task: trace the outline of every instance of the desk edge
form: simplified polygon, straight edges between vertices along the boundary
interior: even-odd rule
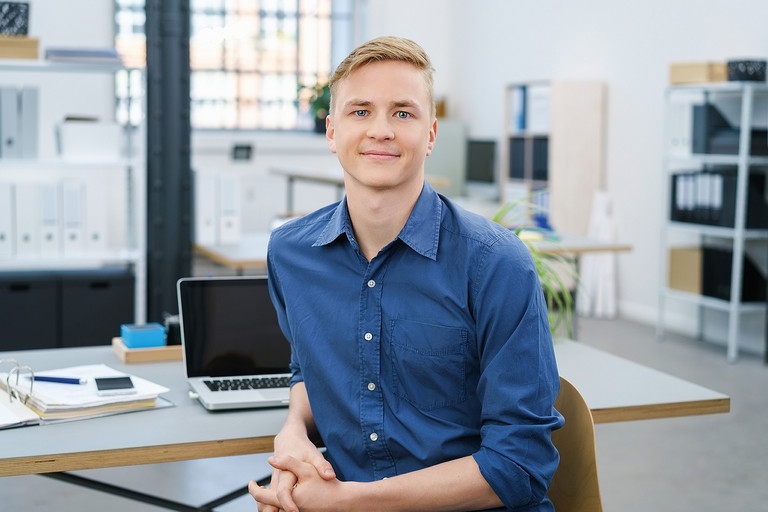
[[[591,409],[594,423],[604,423],[667,418],[709,414],[726,413],[730,412],[730,397],[705,400],[670,403],[621,407],[608,409]]]
[[[148,464],[196,459],[269,452],[273,451],[274,436],[259,437],[175,444],[69,453],[0,459],[0,477],[9,476],[69,471]]]

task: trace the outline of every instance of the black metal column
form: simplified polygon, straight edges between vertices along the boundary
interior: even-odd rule
[[[191,274],[191,174],[190,151],[190,77],[189,53],[190,21],[189,0],[146,0],[147,88],[147,314],[147,321],[161,321],[163,313],[174,313],[178,310],[176,298],[175,283],[178,278]]]

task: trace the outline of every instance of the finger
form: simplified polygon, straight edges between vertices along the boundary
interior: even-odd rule
[[[274,488],[275,489],[276,497],[280,504],[281,509],[287,512],[298,512],[298,508],[293,499],[292,494],[294,487],[297,483],[298,479],[296,475],[288,471],[279,471],[280,475]]]
[[[255,481],[251,480],[248,485],[248,490],[252,497],[260,504],[259,511],[264,512],[272,512],[276,511],[280,504],[274,491],[258,485]]]

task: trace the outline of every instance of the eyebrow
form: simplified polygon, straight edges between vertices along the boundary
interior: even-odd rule
[[[390,108],[411,108],[421,110],[420,106],[415,102],[411,100],[398,100],[389,103]],[[354,107],[369,107],[375,104],[371,100],[356,99],[354,98],[345,102],[343,106],[347,108]]]

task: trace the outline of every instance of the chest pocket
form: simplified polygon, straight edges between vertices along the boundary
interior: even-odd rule
[[[392,324],[391,355],[394,393],[420,410],[427,411],[460,403],[467,399],[466,373],[467,369],[467,331],[463,329],[421,323],[408,320],[395,320]]]

